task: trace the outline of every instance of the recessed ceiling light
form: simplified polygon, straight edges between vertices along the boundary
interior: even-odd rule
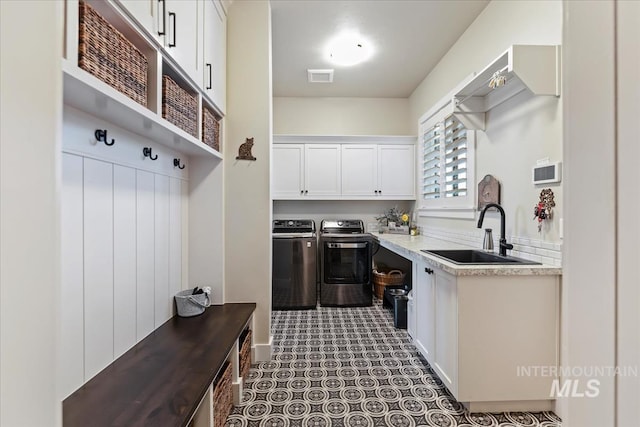
[[[371,57],[373,52],[371,45],[360,35],[353,32],[347,32],[339,35],[330,41],[326,49],[327,58],[334,64],[342,66],[352,66],[365,61]]]

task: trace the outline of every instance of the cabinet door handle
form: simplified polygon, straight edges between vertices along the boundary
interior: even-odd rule
[[[206,66],[208,67],[209,71],[209,82],[207,87],[205,88],[208,90],[212,89],[212,65],[211,63],[207,63]]]
[[[300,194],[303,195],[304,194],[304,190],[300,190]]]
[[[308,194],[308,190],[306,190],[304,191],[305,195]]]
[[[433,270],[429,268],[425,268],[425,271],[426,273],[431,275],[432,273],[433,275]]]
[[[163,36],[166,34],[166,5],[165,0],[158,0],[158,10],[160,10],[160,4],[162,4],[162,14],[161,12],[162,18],[162,30],[158,29],[158,35]]]
[[[168,13],[170,19],[173,18],[172,21],[172,30],[173,40],[169,42],[168,47],[176,47],[176,13],[172,12]]]

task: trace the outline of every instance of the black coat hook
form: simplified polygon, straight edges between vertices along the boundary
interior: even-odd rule
[[[107,131],[105,128],[104,130],[100,129],[96,129],[94,134],[97,141],[100,142],[104,142],[107,146],[111,146],[114,145],[115,141],[113,138],[110,143],[107,140]]]
[[[144,147],[143,150],[143,154],[145,157],[149,157],[150,159],[155,161],[158,157],[158,155],[153,156],[152,153],[152,148],[150,147]]]
[[[174,167],[178,167],[180,169],[184,169],[186,165],[180,165],[180,161],[182,161],[178,158],[174,158],[173,161],[173,163]]]

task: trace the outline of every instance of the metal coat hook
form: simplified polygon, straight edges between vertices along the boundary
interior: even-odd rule
[[[184,169],[186,165],[180,165],[181,160],[179,158],[175,158],[174,157],[173,162],[174,167],[178,167],[180,169]]]
[[[105,128],[104,130],[100,129],[96,129],[94,133],[95,137],[98,142],[104,142],[107,146],[111,146],[114,145],[115,141],[112,137],[111,143],[107,141],[107,131]]]
[[[157,160],[158,156],[158,155],[153,156],[152,153],[152,148],[150,147],[144,147],[143,150],[143,154],[145,157],[149,157],[152,160]]]

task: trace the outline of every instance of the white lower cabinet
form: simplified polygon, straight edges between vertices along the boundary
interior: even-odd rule
[[[553,399],[550,395],[552,383],[556,377],[552,375],[522,375],[533,367],[556,367],[558,363],[558,330],[559,276],[511,276],[463,275],[455,276],[431,265],[418,257],[414,262],[413,302],[416,318],[415,331],[412,335],[416,346],[454,397],[471,411],[540,410],[553,410]]]

